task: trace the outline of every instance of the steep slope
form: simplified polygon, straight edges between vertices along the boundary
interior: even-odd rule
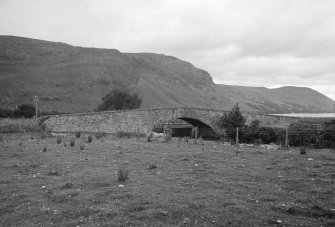
[[[225,102],[231,105],[238,102],[242,109],[250,112],[269,113],[289,113],[293,112],[300,113],[333,112],[334,101],[320,93],[309,88],[303,87],[293,87],[293,86],[270,89],[262,87],[244,87],[240,86],[218,85],[218,92],[223,97],[230,97],[230,100]]]
[[[137,92],[143,100],[142,108],[148,108],[182,106],[230,109],[237,101],[243,110],[251,112],[331,112],[333,107],[332,100],[317,92],[308,88],[301,88],[287,87],[275,89],[220,85],[214,84],[211,77],[206,71],[196,68],[191,64],[171,56],[148,53],[122,53],[117,50],[75,47],[67,44],[31,39],[11,36],[0,36],[0,108],[13,108],[20,103],[31,103],[35,95],[39,96],[41,110],[55,110],[67,112],[93,111],[101,101],[101,97],[117,87],[126,89],[132,92]]]
[[[212,79],[207,72],[193,67],[191,64],[172,57],[155,54],[128,54],[113,50],[75,47],[65,44],[15,37],[0,37],[0,82],[1,108],[12,108],[21,103],[30,103],[36,94],[40,99],[41,107],[47,110],[55,109],[61,111],[92,111],[101,101],[101,97],[109,92],[114,88],[119,87],[138,92],[143,100],[143,107],[185,106],[189,105],[201,107],[205,106],[210,107],[207,98],[207,90],[214,86]]]

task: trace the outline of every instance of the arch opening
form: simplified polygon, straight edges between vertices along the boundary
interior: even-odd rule
[[[157,123],[154,127],[153,131],[157,132],[170,134],[173,137],[184,137],[195,138],[195,137],[204,139],[209,140],[214,140],[219,139],[218,135],[210,126],[203,122],[197,119],[191,118],[182,117],[180,118],[176,118],[169,121]]]

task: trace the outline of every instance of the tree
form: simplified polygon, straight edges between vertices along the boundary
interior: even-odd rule
[[[116,89],[110,93],[106,95],[102,98],[102,104],[101,104],[97,107],[97,111],[117,110],[132,109],[140,108],[142,101],[138,96],[137,94],[130,94],[124,90]]]
[[[33,117],[35,113],[35,109],[34,105],[30,104],[22,104],[18,106],[17,109],[14,110],[14,116],[18,118],[21,117],[27,118],[31,118]]]
[[[245,125],[242,129],[241,132],[241,133],[243,137],[243,141],[247,143],[254,142],[255,142],[255,140],[259,139],[260,125],[260,120],[256,119],[251,122],[250,126]]]
[[[218,125],[221,129],[225,129],[225,130],[227,134],[230,138],[235,138],[236,130],[237,127],[242,128],[244,125],[246,121],[246,119],[242,114],[238,105],[237,103],[230,111],[225,113],[219,120]]]

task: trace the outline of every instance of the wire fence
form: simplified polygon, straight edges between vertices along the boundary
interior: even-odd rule
[[[234,131],[233,135],[228,135],[227,133],[219,134],[210,128],[205,128],[190,127],[186,128],[165,129],[165,133],[169,134],[173,137],[184,138],[213,141],[219,141],[234,144],[238,143],[247,144],[274,144],[285,147],[289,146],[292,147],[320,148],[331,148],[335,149],[335,130],[317,129],[310,130],[310,127],[300,127],[299,129],[292,127],[287,129],[263,127],[254,132],[250,132],[250,128],[245,128],[239,129],[239,132]],[[237,135],[239,139],[236,139]]]

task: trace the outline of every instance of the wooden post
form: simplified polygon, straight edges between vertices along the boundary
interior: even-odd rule
[[[35,116],[37,120],[38,117],[38,98],[39,97],[35,96],[35,113],[36,111]]]
[[[286,133],[285,138],[285,145],[287,148],[289,143],[288,138],[288,128],[287,126],[285,133]]]
[[[19,126],[19,133],[23,132],[22,131],[21,120],[23,118],[18,118]]]
[[[195,127],[195,144],[197,144],[198,131],[198,127]]]
[[[137,141],[139,141],[139,126],[137,129]]]
[[[236,130],[236,147],[239,143],[239,137],[238,139],[239,135],[239,127],[237,127]]]

